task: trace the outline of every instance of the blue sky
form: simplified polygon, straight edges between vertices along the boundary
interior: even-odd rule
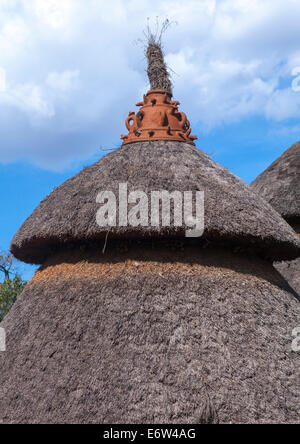
[[[198,135],[197,145],[234,173],[249,183],[287,148],[299,139],[300,95],[300,29],[299,24],[300,2],[292,0],[188,0],[182,1],[172,0],[116,0],[112,3],[97,0],[0,0],[0,184],[1,188],[0,249],[7,249],[13,235],[24,220],[51,190],[85,166],[94,162],[104,154],[100,147],[118,147],[120,134],[125,132],[124,120],[148,88],[143,44],[137,39],[142,38],[148,16],[153,27],[157,16],[170,19],[173,24],[164,36],[164,49],[167,62],[173,74],[174,97],[181,102],[181,109],[187,114],[192,126],[192,133]],[[19,268],[27,279],[32,275],[33,267],[20,264]]]

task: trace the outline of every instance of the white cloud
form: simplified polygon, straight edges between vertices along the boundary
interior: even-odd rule
[[[11,102],[21,109],[30,114],[35,113],[39,114],[44,117],[51,117],[54,115],[54,111],[52,107],[43,96],[42,90],[40,86],[32,84],[26,84],[22,85],[17,85],[9,97],[11,98]]]
[[[61,28],[66,27],[69,25],[72,15],[72,0],[33,0],[31,6],[38,20],[40,20],[46,25],[48,25],[53,28]]]
[[[297,76],[293,79],[292,86],[293,91],[298,92],[300,92],[300,66],[296,66],[298,67],[293,68],[292,72],[292,76]]]
[[[6,72],[1,66],[0,69],[0,93],[6,91]]]
[[[194,126],[198,123],[207,129],[258,114],[276,122],[300,117],[300,93],[291,87],[297,83],[295,69],[300,66],[299,28],[300,4],[297,0],[187,0],[117,0],[110,2],[100,0],[0,0],[0,126],[2,141],[0,155],[1,161],[13,161],[26,157],[33,162],[47,168],[65,167],[72,159],[87,157],[95,152],[99,145],[112,145],[118,142],[120,134],[125,131],[124,120],[147,87],[143,49],[132,43],[141,36],[149,18],[153,24],[157,16],[176,22],[168,31],[164,40],[167,63],[173,71],[174,93]],[[23,132],[22,150],[16,134]]]
[[[17,84],[12,87],[9,85],[5,84],[5,88],[0,95],[0,106],[7,106],[14,107],[25,113],[30,116],[34,116],[39,115],[42,117],[51,117],[54,115],[54,111],[53,106],[49,103],[47,101],[43,94],[42,88],[38,85],[29,83],[25,84]]]
[[[71,71],[65,71],[61,73],[53,72],[49,73],[46,80],[46,84],[52,88],[53,89],[58,91],[65,92],[78,88],[79,72],[79,70],[75,70]]]
[[[300,93],[295,92],[291,89],[284,89],[280,90],[276,90],[268,99],[265,109],[266,116],[277,121],[281,121],[286,119],[300,117]]]

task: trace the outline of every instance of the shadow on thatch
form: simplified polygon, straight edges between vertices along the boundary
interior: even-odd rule
[[[142,272],[146,274],[158,274],[163,263],[163,271],[165,275],[177,273],[190,275],[199,274],[199,267],[211,273],[222,268],[230,281],[235,272],[240,280],[241,275],[250,275],[269,282],[281,289],[288,291],[299,299],[298,295],[282,277],[276,269],[268,262],[240,251],[219,248],[213,248],[203,243],[201,250],[179,239],[174,242],[164,241],[162,246],[157,247],[154,242],[149,250],[149,243],[142,243],[133,245],[126,241],[112,242],[103,255],[100,244],[93,243],[93,246],[83,245],[79,249],[70,247],[51,256],[40,268],[34,280],[39,280],[42,271],[43,280],[47,275],[50,280],[56,276],[56,274],[71,278],[84,278],[89,279],[98,278],[101,274],[107,278],[112,278],[119,274],[126,273],[128,276]]]

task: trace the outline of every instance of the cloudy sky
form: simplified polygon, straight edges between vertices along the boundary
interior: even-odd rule
[[[125,132],[124,120],[148,87],[142,38],[148,19],[154,29],[157,16],[161,21],[167,18],[173,23],[164,36],[164,50],[174,85],[174,96],[191,121],[193,133],[199,136],[198,146],[211,154],[214,159],[226,166],[249,183],[272,161],[299,138],[300,124],[300,0],[116,0],[109,2],[102,0],[0,0],[0,182],[1,188],[0,249],[8,248],[10,238],[21,223],[45,195],[61,182],[103,155],[106,149],[120,145],[120,134]]]

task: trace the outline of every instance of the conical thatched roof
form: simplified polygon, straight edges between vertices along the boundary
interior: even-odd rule
[[[47,197],[42,202],[22,226],[11,242],[11,251],[20,260],[33,263],[41,263],[56,250],[65,247],[67,243],[79,243],[99,240],[102,247],[108,228],[96,225],[96,213],[99,207],[96,201],[96,196],[100,191],[109,190],[118,195],[119,183],[128,183],[128,191],[139,190],[146,192],[150,200],[150,192],[160,190],[178,191],[199,190],[205,192],[205,232],[201,240],[206,239],[219,245],[224,244],[230,245],[247,246],[272,260],[292,259],[298,256],[300,243],[293,231],[273,209],[254,193],[250,189],[246,184],[210,158],[202,151],[187,143],[171,141],[154,141],[128,144],[109,154],[93,165],[86,168],[56,189]],[[173,226],[166,229],[151,227],[117,227],[110,229],[109,240],[116,238],[137,238],[184,236],[185,225],[180,229]]]
[[[1,325],[7,331],[7,351],[0,354],[0,423],[230,423],[299,423],[299,353],[291,352],[292,330],[299,325],[300,305],[285,282],[270,263],[254,257],[236,254],[224,249],[169,249],[134,249],[126,253],[110,249],[103,255],[94,248],[90,251],[75,250],[51,257],[31,281]]]
[[[300,217],[300,142],[297,142],[287,150],[267,168],[264,172],[259,175],[251,185],[254,190],[268,202],[286,219]]]

